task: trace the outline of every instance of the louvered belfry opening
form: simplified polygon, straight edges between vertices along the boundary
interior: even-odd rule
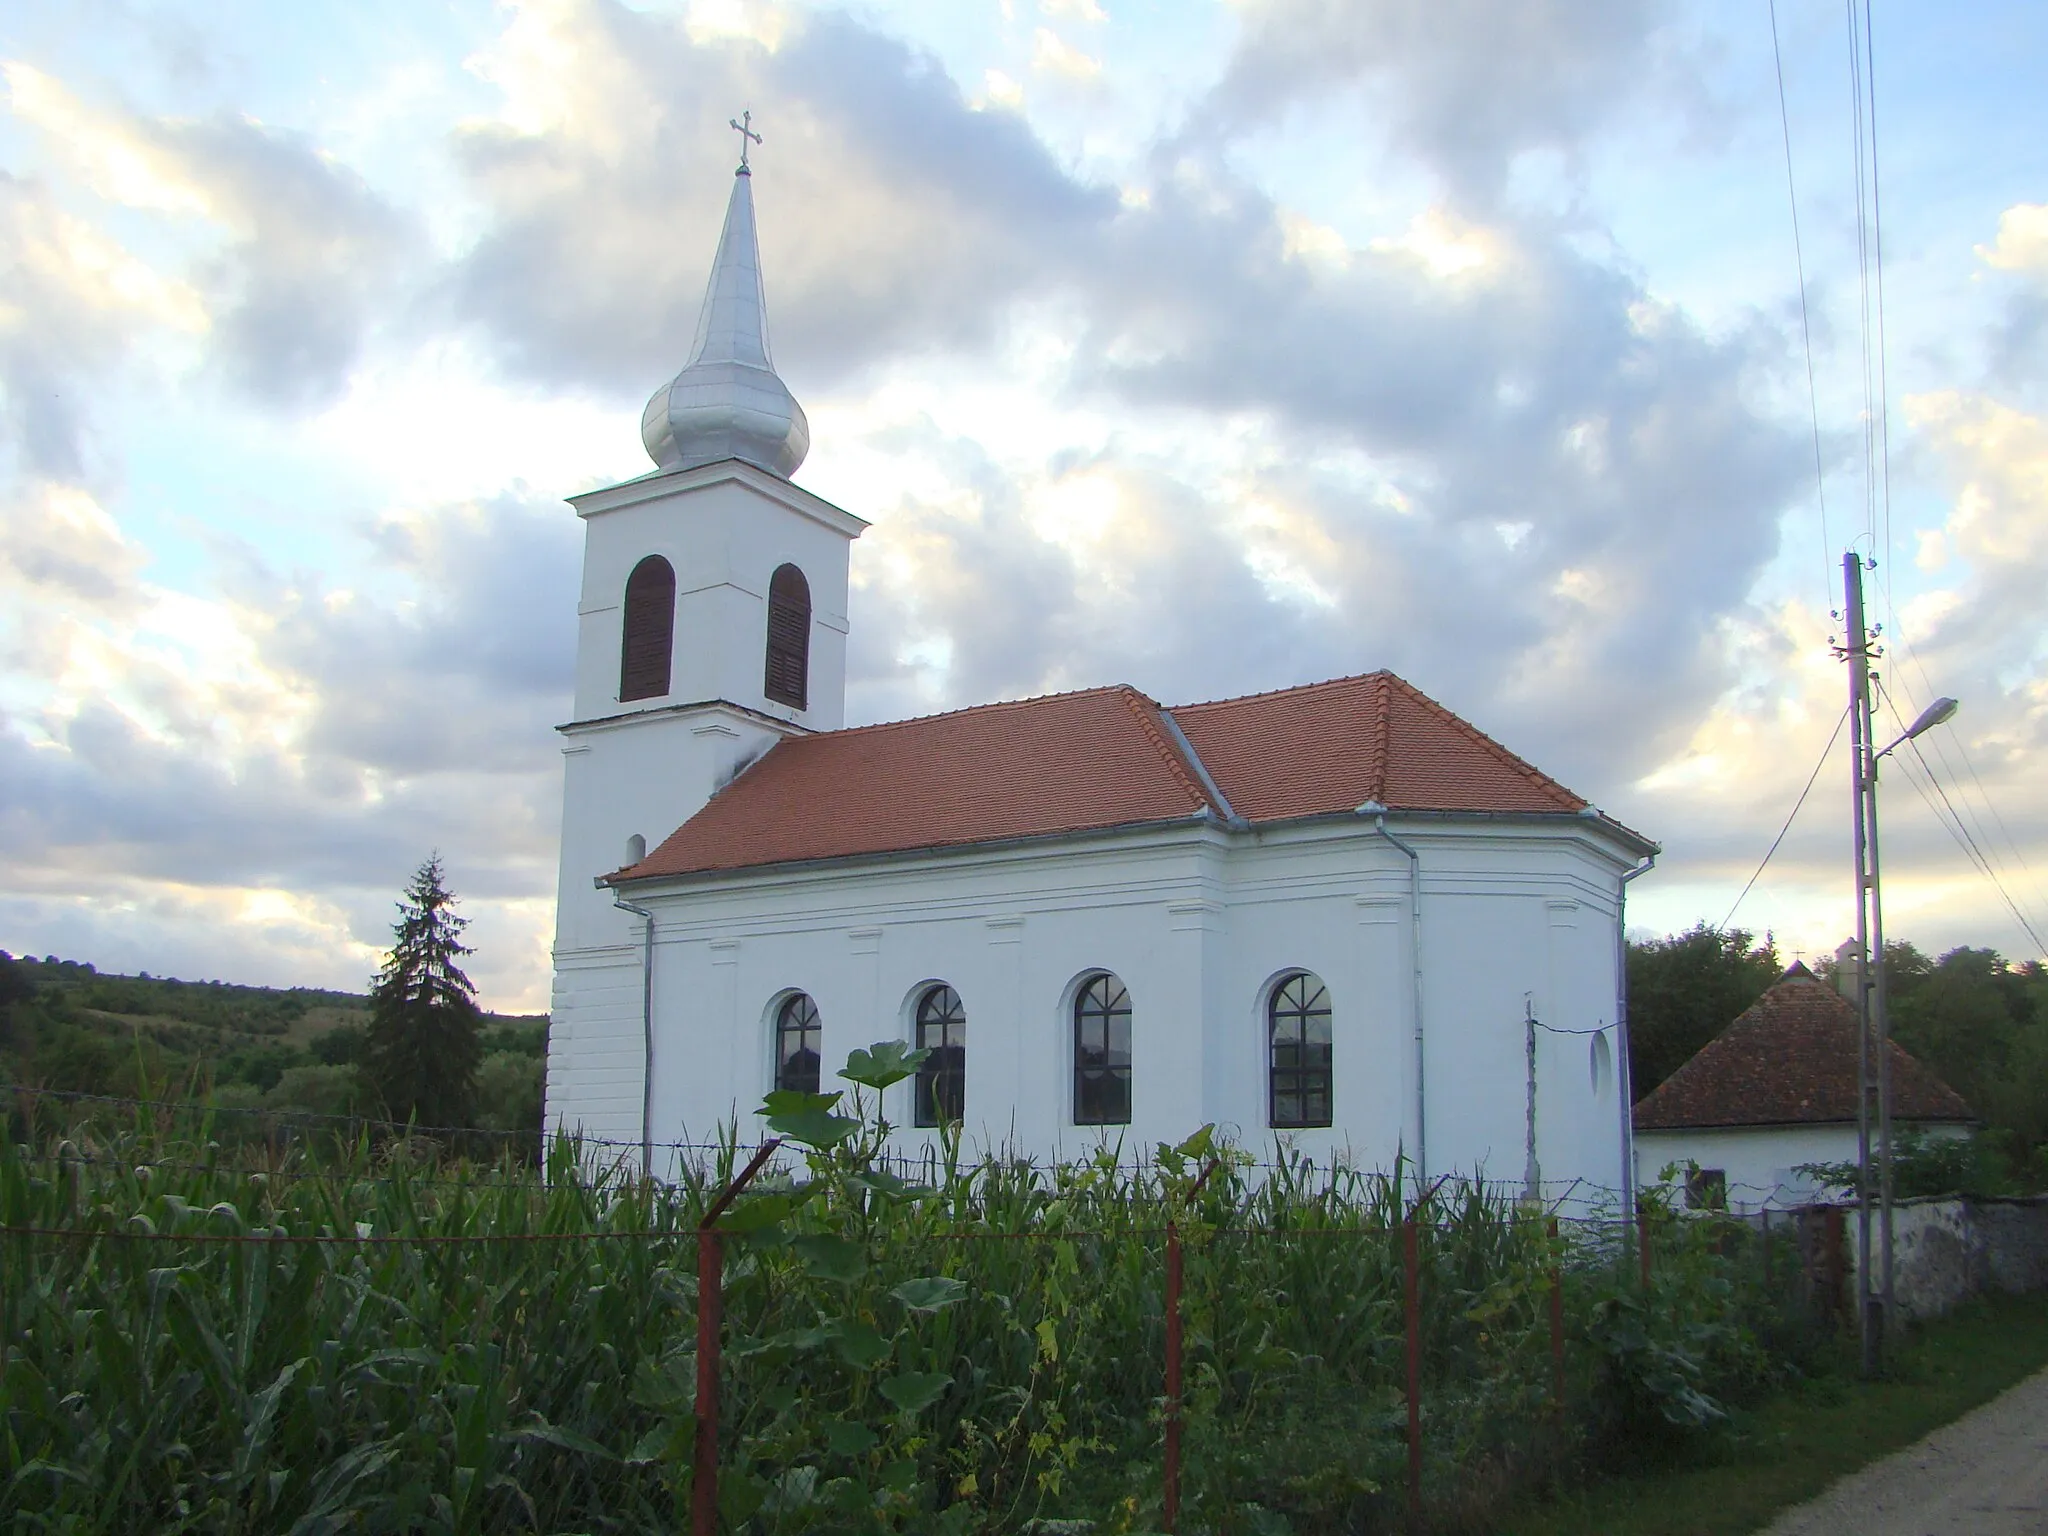
[[[672,568],[664,558],[650,555],[639,562],[630,574],[625,590],[620,691],[621,702],[664,696],[669,692],[673,635],[675,580]]]
[[[808,659],[811,607],[808,583],[802,572],[793,564],[783,564],[772,575],[769,593],[764,691],[768,699],[802,710],[807,708]]]

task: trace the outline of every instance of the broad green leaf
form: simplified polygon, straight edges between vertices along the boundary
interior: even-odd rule
[[[835,1108],[843,1096],[842,1092],[824,1093],[811,1093],[795,1090],[773,1090],[765,1096],[759,1113],[768,1116],[794,1114],[809,1110],[828,1112]]]
[[[798,1330],[788,1330],[765,1341],[768,1346],[785,1346],[798,1351],[808,1351],[817,1349],[833,1343],[837,1339],[840,1325],[832,1323]]]
[[[964,1299],[969,1289],[963,1282],[950,1277],[932,1276],[910,1279],[893,1288],[891,1294],[912,1312],[933,1313]]]
[[[644,1357],[639,1361],[629,1393],[630,1399],[638,1405],[666,1414],[690,1413],[694,1410],[695,1387],[695,1352],[676,1351],[656,1360]]]
[[[742,1198],[720,1216],[716,1225],[720,1231],[738,1233],[757,1232],[783,1221],[802,1203],[801,1197],[772,1193]]]
[[[529,1423],[513,1432],[512,1439],[542,1443],[609,1461],[617,1459],[608,1448],[587,1436],[566,1427],[552,1424],[536,1411]]]
[[[1215,1126],[1211,1123],[1203,1126],[1175,1149],[1181,1156],[1191,1159],[1206,1159],[1214,1152]]]
[[[678,1455],[681,1442],[677,1426],[670,1424],[656,1424],[644,1433],[624,1460],[629,1465],[643,1465],[662,1461]]]
[[[850,1282],[859,1278],[866,1268],[865,1258],[859,1245],[833,1234],[806,1234],[790,1238],[789,1247],[797,1254],[811,1274],[836,1281]]]
[[[877,1391],[902,1413],[914,1414],[936,1402],[951,1384],[951,1376],[935,1373],[903,1372],[877,1383]]]
[[[906,1493],[916,1486],[918,1469],[917,1461],[910,1459],[902,1459],[890,1463],[883,1468],[879,1480],[884,1487],[896,1493]]]
[[[889,1199],[922,1199],[936,1193],[932,1186],[913,1183],[883,1169],[871,1169],[846,1175],[848,1183]]]
[[[845,1141],[859,1130],[861,1122],[854,1118],[831,1113],[821,1108],[807,1107],[789,1113],[769,1115],[768,1126],[779,1134],[816,1149],[827,1150]]]
[[[867,1048],[853,1050],[838,1075],[850,1081],[879,1090],[914,1075],[930,1053],[927,1049],[911,1049],[903,1041],[879,1041]]]
[[[864,1424],[835,1419],[824,1426],[824,1436],[828,1447],[836,1454],[849,1457],[864,1455],[878,1443],[878,1436]]]
[[[843,1320],[828,1326],[833,1333],[832,1348],[845,1363],[857,1369],[868,1370],[881,1363],[891,1352],[892,1344],[870,1325],[856,1320]]]

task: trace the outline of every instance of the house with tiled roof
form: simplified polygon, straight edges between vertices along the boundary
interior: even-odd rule
[[[843,714],[850,548],[867,524],[789,481],[808,445],[808,424],[768,360],[748,167],[736,179],[690,364],[650,401],[642,423],[653,472],[571,500],[586,529],[573,720],[562,726],[565,779],[547,1111],[550,1125],[644,1145],[655,1170],[731,1125],[751,1139],[763,1094],[778,1087],[829,1090],[849,1049],[896,1038],[931,1051],[919,1076],[888,1091],[906,1151],[953,1126],[969,1148],[1051,1158],[1180,1139],[1208,1122],[1253,1148],[1281,1138],[1322,1158],[1488,1172],[1513,1185],[1617,1188],[1630,1170],[1619,963],[1625,885],[1655,847],[1404,680],[1381,671],[1207,703],[1167,704],[1123,683],[849,728]]]
[[[1638,1179],[1646,1187],[1669,1173],[1689,1203],[1745,1211],[1789,1208],[1818,1201],[1825,1193],[1799,1168],[1811,1164],[1855,1162],[1858,1150],[1859,1014],[1849,999],[1797,962],[1761,998],[1633,1108]],[[1894,1042],[1888,1044],[1894,1134],[1961,1135],[1975,1121],[1969,1105],[1933,1071]]]

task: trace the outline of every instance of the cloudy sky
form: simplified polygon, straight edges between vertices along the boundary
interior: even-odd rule
[[[1390,666],[1667,848],[1632,898],[1632,923],[1658,932],[1725,915],[1811,773],[1842,711],[1844,668],[1830,656],[1842,549],[1861,540],[1899,714],[1954,693],[1964,711],[1886,775],[1887,912],[1895,935],[2035,955],[2048,925],[2048,105],[2048,10],[2031,4],[1872,7],[1878,201],[1885,347],[1875,401],[1848,26],[1839,4],[1778,0],[1784,118],[1768,4],[1553,0],[903,0],[836,9],[794,2],[15,0],[0,37],[0,947],[158,973],[361,987],[387,939],[393,893],[429,848],[441,849],[474,923],[475,975],[496,1006],[543,1007],[579,530],[561,497],[643,471],[639,407],[684,359],[735,153],[726,118],[750,106],[764,135],[755,185],[777,363],[814,427],[801,484],[873,521],[854,554],[852,718],[870,720],[1119,679],[1180,703]],[[1736,918],[1811,954],[1849,925],[1846,758],[1838,744],[1794,830]],[[2003,897],[1936,818],[1942,791],[2004,884]],[[1804,329],[1787,177],[1787,130],[1807,281]]]

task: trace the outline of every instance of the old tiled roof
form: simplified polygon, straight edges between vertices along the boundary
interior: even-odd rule
[[[642,879],[886,852],[945,847],[1230,814],[1258,823],[1350,810],[1371,799],[1397,810],[1575,814],[1587,803],[1388,672],[1167,711],[1130,686],[1113,686],[782,740],[642,861],[613,878]],[[1176,723],[1195,752],[1191,759],[1175,736]],[[1227,804],[1218,803],[1203,780],[1204,769]]]
[[[1394,809],[1511,812],[1577,812],[1587,803],[1392,673],[1383,672],[1213,703],[1179,707],[1171,711],[1237,813],[1255,822],[1351,810],[1370,799]]]
[[[1638,1131],[1747,1126],[1853,1122],[1857,1119],[1858,1017],[1851,1003],[1796,962],[1784,978],[1634,1108],[1634,1125]],[[1894,1043],[1890,1046],[1892,1110],[1895,1121],[1968,1121],[1975,1118],[1966,1102],[1931,1070]]]

